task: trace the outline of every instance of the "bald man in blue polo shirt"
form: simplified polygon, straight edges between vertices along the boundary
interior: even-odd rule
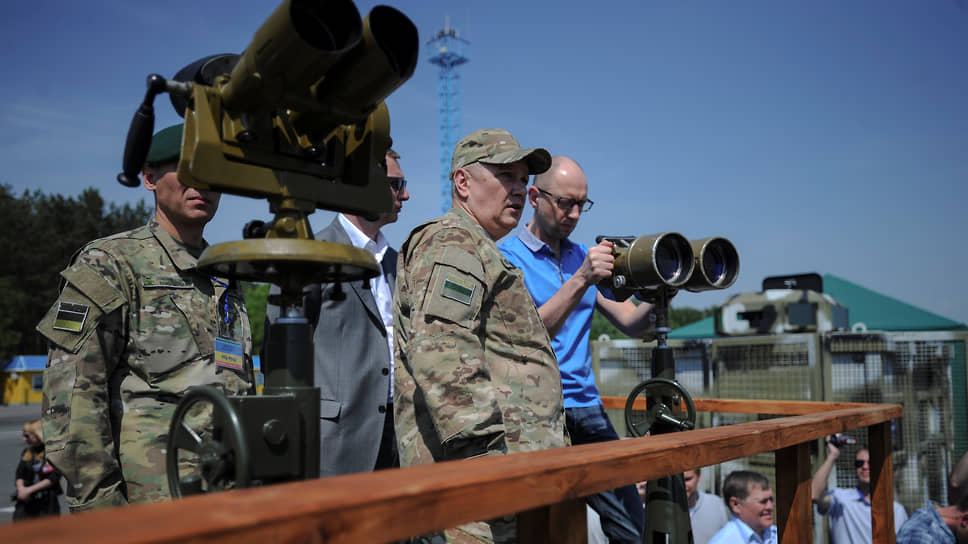
[[[535,211],[531,222],[499,247],[508,260],[524,272],[525,282],[552,340],[552,345],[558,359],[562,380],[567,427],[573,444],[604,442],[619,439],[603,408],[592,370],[589,336],[593,313],[596,308],[618,328],[630,336],[640,336],[652,326],[651,305],[609,300],[593,287],[601,280],[611,276],[614,260],[610,241],[588,248],[569,239],[583,212],[589,211],[593,203],[588,197],[587,178],[575,160],[560,156],[552,158],[552,168],[537,176],[528,191],[528,201]],[[587,498],[589,505],[600,514],[603,530],[612,542],[640,542],[644,518],[642,504],[633,485]]]

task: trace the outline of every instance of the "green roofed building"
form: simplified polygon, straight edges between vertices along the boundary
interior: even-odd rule
[[[721,302],[718,328],[731,334],[718,336],[715,316],[670,331],[668,344],[675,352],[675,378],[693,397],[704,398],[880,403],[900,404],[905,416],[891,423],[891,437],[894,459],[894,497],[911,513],[927,501],[947,502],[946,478],[954,463],[968,450],[968,348],[968,326],[832,275],[804,274],[764,278],[761,293],[740,293]],[[593,342],[593,362],[601,395],[626,398],[639,383],[652,377],[653,342],[627,339]],[[773,454],[761,454],[710,467],[709,486],[735,469],[757,470],[772,479],[777,473]],[[759,420],[760,414],[700,413],[696,424],[703,428]],[[851,488],[857,484],[853,462],[856,446],[850,446],[837,461],[836,487]],[[860,427],[846,431],[859,444],[869,443],[868,428]],[[622,411],[609,413],[620,433],[625,429]],[[817,465],[826,451],[818,445]],[[786,291],[788,285],[801,291]]]

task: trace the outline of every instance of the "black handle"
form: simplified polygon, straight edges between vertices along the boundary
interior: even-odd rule
[[[155,96],[166,89],[166,80],[158,74],[150,74],[147,80],[147,90],[144,100],[134,115],[127,136],[122,165],[123,171],[117,176],[117,180],[123,185],[130,187],[136,187],[140,184],[139,173],[146,159],[150,146],[154,129],[154,114],[153,103]]]

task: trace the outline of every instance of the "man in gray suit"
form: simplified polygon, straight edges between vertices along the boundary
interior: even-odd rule
[[[395,222],[404,202],[410,198],[398,160],[400,156],[392,148],[386,154],[387,177],[394,200],[394,211],[383,213],[373,222],[359,215],[338,214],[330,225],[315,235],[315,239],[351,245],[369,251],[381,265],[384,274],[371,280],[369,289],[363,287],[362,280],[342,284],[342,295],[333,296],[334,284],[315,284],[307,288],[303,307],[314,328],[315,383],[321,389],[320,412],[320,475],[324,477],[383,469],[399,466],[392,416],[393,353],[392,298],[396,276],[397,251],[390,248],[381,230],[382,226]],[[279,314],[278,306],[267,307],[267,324]]]

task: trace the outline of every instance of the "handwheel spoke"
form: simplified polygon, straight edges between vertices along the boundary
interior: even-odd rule
[[[202,440],[200,436],[188,425],[186,421],[181,421],[173,430],[173,443],[176,448],[187,450],[193,453],[197,453],[201,446]]]

